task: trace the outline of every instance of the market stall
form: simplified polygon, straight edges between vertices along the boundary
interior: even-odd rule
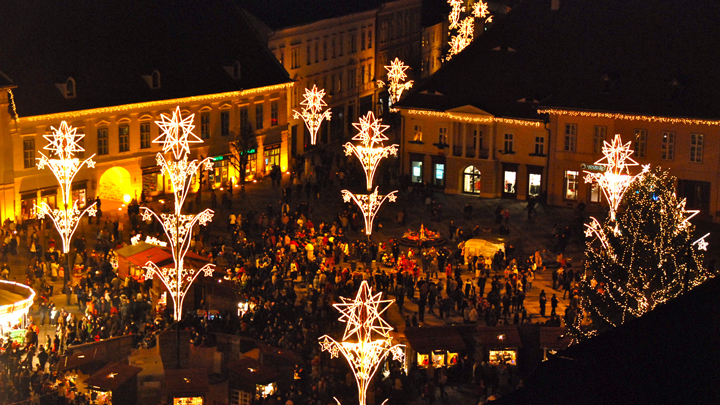
[[[449,326],[434,327],[405,328],[405,335],[409,343],[406,348],[406,358],[410,361],[415,361],[419,368],[427,368],[432,363],[435,368],[444,367],[442,366],[452,367],[458,364],[459,357],[462,352],[466,351],[467,346],[460,332],[457,327]]]
[[[84,381],[93,404],[130,404],[137,403],[138,398],[137,393],[137,376],[142,370],[141,368],[129,365],[123,362],[116,363],[107,365]]]
[[[522,347],[517,327],[513,326],[498,326],[494,327],[482,327],[478,329],[480,344],[484,351],[484,360],[493,365],[504,364],[517,365],[517,358],[518,350]]]
[[[569,347],[572,339],[567,333],[567,329],[562,327],[540,327],[540,346],[543,351],[543,361],[548,360],[548,354],[553,355],[558,351]]]
[[[207,375],[207,371],[203,369],[169,369],[165,368],[165,391],[168,403],[174,405],[204,405],[206,400],[206,396],[209,390],[209,381]]]
[[[235,400],[246,399],[249,404],[254,400],[258,401],[275,393],[278,389],[281,377],[281,372],[275,367],[263,364],[252,358],[243,356],[240,360],[231,363],[227,365],[228,376],[228,390],[231,404]]]

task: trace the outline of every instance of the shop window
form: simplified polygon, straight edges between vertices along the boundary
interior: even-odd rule
[[[236,389],[230,389],[230,400],[229,405],[250,405],[253,399],[252,394]]]
[[[565,124],[564,148],[564,151],[569,152],[576,152],[577,124]]]
[[[662,134],[661,157],[662,160],[667,160],[671,161],[674,160],[675,135],[675,133],[668,131],[664,131]]]
[[[411,164],[411,180],[413,183],[417,183],[422,184],[423,182],[423,176],[422,172],[423,166],[423,162],[421,161],[412,161]]]
[[[444,187],[445,185],[445,164],[443,163],[438,163],[434,164],[434,177],[433,182],[434,186],[439,187]]]
[[[441,368],[445,366],[445,352],[433,352],[432,355],[432,362],[435,368]]]
[[[23,152],[24,168],[30,168],[36,166],[35,149],[35,139],[27,139],[23,141]]]
[[[596,155],[602,153],[602,149],[604,145],[605,139],[606,141],[607,127],[605,126],[595,126],[594,129],[593,147],[593,151]]]
[[[472,166],[468,166],[463,173],[463,193],[479,194],[481,189],[481,172],[476,167]]]
[[[516,365],[516,351],[512,350],[489,350],[489,356],[488,363],[492,365],[506,364],[511,365]]]
[[[425,368],[429,367],[429,363],[430,359],[428,354],[425,354],[417,353],[417,363],[419,368]]]
[[[21,215],[23,220],[27,220],[35,218],[35,210],[34,208],[37,202],[37,199],[35,195],[29,196],[24,196],[21,201]]]
[[[571,171],[567,170],[569,171],[565,171],[565,189],[564,198],[570,200],[577,200],[577,189],[579,181],[579,173],[576,171]]]
[[[204,403],[203,397],[183,397],[177,398],[173,398],[173,405],[203,405]]]
[[[210,114],[211,113],[207,112],[201,114],[201,139],[208,139],[210,136]]]
[[[280,167],[280,145],[273,147],[264,151],[265,157],[265,169],[268,174],[274,164]]]
[[[214,161],[214,183],[217,185],[221,185],[228,180],[228,162],[227,158],[222,160]]]
[[[635,139],[633,147],[634,153],[638,158],[646,158],[647,134],[647,130],[643,129],[635,129]]]
[[[541,184],[542,176],[543,175],[539,174],[529,173],[528,192],[528,196],[536,196],[540,194],[541,190]]]
[[[602,190],[598,182],[594,182],[590,184],[589,190],[590,194],[589,199],[590,202],[598,203],[602,201]]]
[[[704,135],[702,134],[693,133],[691,136],[690,162],[694,163],[702,163],[703,159],[703,151]]]
[[[248,155],[248,163],[246,169],[246,179],[249,175],[254,177],[257,172],[257,153],[252,153]]]
[[[516,182],[517,172],[513,171],[505,171],[504,174],[504,190],[503,188],[504,193],[512,194],[516,194]]]

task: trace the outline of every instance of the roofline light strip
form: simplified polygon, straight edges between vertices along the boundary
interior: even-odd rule
[[[426,116],[451,119],[457,121],[473,123],[500,123],[518,125],[540,127],[543,123],[539,121],[523,120],[517,119],[494,117],[473,117],[447,112],[443,112],[423,110],[418,110],[410,109],[406,111],[411,115],[422,115]]]
[[[540,109],[536,112],[540,114],[563,115],[596,118],[605,118],[622,120],[641,121],[676,124],[697,125],[720,125],[720,120],[709,120],[688,118],[676,117],[668,117],[628,114],[604,112],[585,111],[558,109]]]

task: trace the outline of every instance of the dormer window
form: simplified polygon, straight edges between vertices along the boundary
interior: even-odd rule
[[[230,66],[223,66],[223,67],[226,71],[232,78],[236,80],[241,78],[242,71],[241,68],[241,64],[237,61],[236,61]]]
[[[158,70],[154,70],[151,74],[152,75],[142,75],[143,80],[145,80],[148,86],[152,89],[160,89],[161,87],[161,76]]]
[[[66,82],[65,89],[65,94],[66,98],[74,98],[75,96],[75,82],[73,78],[69,78]]]

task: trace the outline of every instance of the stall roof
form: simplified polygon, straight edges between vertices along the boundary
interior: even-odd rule
[[[568,336],[566,328],[560,327],[540,327],[540,347],[547,349],[564,349],[569,347],[572,339]]]
[[[248,381],[253,384],[265,385],[273,382],[277,382],[280,378],[280,372],[271,366],[262,364],[258,361],[249,357],[243,357],[239,360],[226,365],[229,372],[237,374],[242,381]]]
[[[522,347],[518,331],[516,326],[498,326],[494,327],[482,327],[478,329],[480,344],[487,349],[497,349],[518,348]]]
[[[438,327],[428,327],[406,328],[405,334],[412,349],[419,353],[428,353],[434,350],[458,351],[466,349],[466,345],[457,328],[450,326],[440,326]]]
[[[208,392],[209,388],[209,381],[207,375],[207,371],[203,369],[165,369],[165,386],[166,392],[174,397],[181,397],[190,394],[199,394]]]
[[[159,247],[155,246],[151,246],[151,248],[135,254],[131,256],[127,257],[127,261],[137,266],[145,266],[149,261],[161,267],[160,263],[169,260],[172,262],[172,254],[165,250]]]
[[[90,351],[86,352],[82,352],[73,354],[62,358],[59,363],[58,367],[60,371],[72,370],[77,369],[82,371],[85,373],[91,373],[102,367],[102,361],[96,358],[96,351]]]
[[[121,387],[126,382],[142,371],[142,368],[129,365],[122,362],[111,364],[104,367],[96,373],[85,380],[85,384],[90,387],[104,391],[114,391]]]
[[[129,245],[117,250],[116,249],[116,254],[123,257],[128,258],[132,256],[145,251],[156,246],[141,241],[134,245]]]

